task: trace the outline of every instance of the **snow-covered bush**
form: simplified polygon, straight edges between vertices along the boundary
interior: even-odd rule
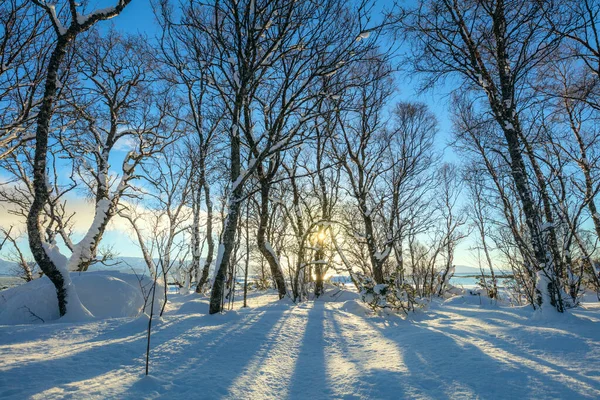
[[[415,289],[411,285],[402,282],[393,275],[386,279],[384,283],[378,284],[370,277],[360,274],[355,274],[354,277],[359,287],[359,291],[361,298],[369,307],[375,311],[383,309],[389,309],[394,311],[407,313],[413,311],[424,308],[428,303],[427,299],[417,297]]]
[[[271,280],[266,277],[258,277],[250,284],[250,288],[252,288],[256,290],[262,291],[270,289],[272,287]]]
[[[498,299],[499,295],[497,287],[497,283],[494,278],[487,279],[484,275],[479,275],[477,282],[477,286],[486,291],[486,296],[492,299]]]

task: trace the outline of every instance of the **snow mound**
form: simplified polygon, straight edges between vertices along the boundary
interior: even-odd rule
[[[570,325],[585,325],[586,321],[572,314],[572,310],[568,309],[562,313],[558,312],[555,308],[549,305],[546,305],[532,312],[530,319],[540,325],[557,326],[563,325],[568,327]]]
[[[99,271],[95,272],[70,273],[71,279],[83,306],[95,317],[100,319],[126,317],[136,317],[145,311],[150,312],[149,303],[144,310],[145,303],[144,299],[152,285],[152,281],[148,277],[139,279],[135,275],[109,271]],[[58,305],[54,286],[46,276],[16,287],[3,291],[0,295],[0,325],[9,325],[39,323],[54,321],[59,319]],[[163,298],[162,287],[157,287],[155,303],[155,312],[160,310]],[[76,322],[80,321],[76,315],[70,315],[69,311],[61,321]]]
[[[337,302],[342,303],[351,300],[356,300],[360,299],[360,295],[357,293],[349,290],[336,287],[332,285],[325,285],[325,290],[323,294],[316,300],[322,302]]]
[[[351,314],[364,317],[365,316],[372,315],[372,311],[367,307],[365,305],[363,302],[355,300],[349,300],[345,301],[341,307],[341,310]]]
[[[171,313],[177,315],[200,314],[208,314],[209,308],[209,302],[205,299],[199,298],[194,294],[195,298],[191,298],[186,301],[181,303],[178,308],[171,311]]]
[[[451,297],[443,302],[444,305],[470,305],[491,306],[495,306],[498,304],[497,300],[490,298],[480,290],[467,290],[464,294]]]

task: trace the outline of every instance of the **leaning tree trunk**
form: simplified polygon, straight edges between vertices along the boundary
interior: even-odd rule
[[[506,139],[510,157],[511,171],[524,212],[527,226],[531,237],[531,243],[537,265],[536,301],[539,308],[546,300],[560,312],[564,311],[559,288],[556,284],[556,278],[554,271],[555,265],[548,258],[557,253],[545,239],[541,227],[541,214],[535,205],[532,196],[519,139],[524,137],[514,102],[515,96],[514,76],[509,61],[507,46],[506,16],[503,2],[498,2],[493,17],[493,32],[496,42],[495,52],[497,57],[500,86],[499,92],[494,94],[487,90],[488,99],[497,121],[500,125]],[[488,88],[493,81],[487,76]]]
[[[257,241],[259,249],[264,257],[267,261],[278,291],[279,297],[281,300],[286,294],[286,290],[285,281],[279,262],[278,258],[269,242],[266,239],[266,231],[268,223],[269,213],[268,214],[270,188],[269,183],[263,180],[261,183],[261,198],[260,219],[257,234]]]
[[[48,198],[48,189],[46,183],[46,172],[48,140],[50,123],[56,98],[58,71],[63,60],[70,40],[64,36],[60,36],[49,61],[43,98],[37,118],[36,142],[34,160],[34,198],[27,219],[27,227],[30,247],[33,257],[40,268],[55,286],[57,295],[60,316],[64,316],[67,311],[67,286],[69,278],[67,271],[60,271],[48,255],[44,247],[43,230],[40,220],[43,210]],[[67,273],[66,277],[62,272]]]
[[[27,219],[27,226],[30,248],[35,260],[40,268],[49,278],[55,286],[57,294],[59,313],[61,317],[67,313],[67,302],[72,301],[70,308],[79,308],[79,312],[83,315],[90,315],[80,301],[75,290],[72,286],[67,266],[67,261],[54,246],[44,243],[40,219],[48,199],[47,177],[46,173],[49,130],[54,108],[58,86],[58,73],[68,47],[80,33],[86,31],[99,21],[111,18],[119,14],[128,5],[131,0],[122,0],[115,7],[111,7],[91,13],[82,21],[75,17],[68,28],[63,27],[56,14],[53,6],[40,1],[35,3],[44,9],[50,17],[53,26],[57,34],[56,44],[48,62],[44,92],[37,117],[36,140],[33,171],[34,177],[34,197]],[[73,9],[76,3],[69,2]]]
[[[235,111],[233,115],[230,136],[231,141],[230,150],[230,175],[232,186],[228,204],[228,213],[223,225],[224,226],[215,266],[216,273],[211,293],[209,308],[209,314],[214,314],[222,311],[222,302],[224,293],[227,269],[232,252],[235,245],[235,237],[239,218],[239,214],[243,195],[243,186],[241,180],[241,172],[240,129],[240,111],[242,107],[244,97],[241,91],[236,96]]]
[[[204,178],[203,181],[205,195],[206,213],[207,213],[206,222],[207,248],[208,246],[207,255],[202,270],[202,274],[196,288],[196,293],[201,293],[204,286],[208,280],[209,270],[214,254],[214,249],[215,245],[213,237],[213,222],[212,203],[210,195],[210,187]]]

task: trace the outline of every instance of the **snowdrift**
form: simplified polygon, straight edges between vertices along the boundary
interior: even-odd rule
[[[488,306],[494,306],[494,307],[498,305],[498,300],[489,298],[482,289],[467,289],[463,293],[454,295],[454,296],[447,298],[444,302],[445,305],[477,305],[485,307]]]
[[[154,282],[148,277],[139,277],[135,275],[111,271],[96,271],[83,273],[71,272],[71,279],[82,303],[93,316],[99,319],[126,317],[135,317],[144,312],[150,312],[150,295],[145,308],[145,300]],[[55,321],[59,319],[58,303],[54,286],[46,276],[31,282],[0,292],[0,325],[28,324]],[[163,287],[157,283],[157,289],[154,307],[154,312],[159,312],[164,298]],[[68,322],[77,322],[70,318]]]

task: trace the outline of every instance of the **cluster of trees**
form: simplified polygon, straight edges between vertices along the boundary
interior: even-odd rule
[[[158,33],[154,40],[99,26],[98,22],[118,16],[131,0],[117,0],[114,6],[92,12],[73,0],[53,4],[42,0],[9,0],[0,5],[0,104],[4,112],[0,116],[0,201],[26,222],[29,247],[35,263],[29,262],[16,237],[17,229],[5,230],[3,244],[15,248],[27,279],[33,279],[32,263],[56,285],[60,314],[81,306],[67,271],[86,271],[92,264],[110,262],[112,254],[100,245],[110,221],[118,218],[128,222],[151,274],[178,280],[186,289],[193,281],[199,294],[210,287],[210,313],[220,312],[240,276],[260,275],[260,282],[297,301],[322,294],[325,277],[333,272],[347,274],[362,291],[394,293],[400,308],[411,309],[415,299],[443,295],[452,274],[456,246],[470,235],[481,264],[492,272],[482,282],[492,298],[498,293],[494,267],[501,262],[514,272],[516,301],[563,310],[574,304],[586,284],[600,289],[594,258],[600,231],[600,219],[595,202],[600,185],[596,123],[599,113],[600,40],[598,33],[598,1],[425,1],[416,8],[375,13],[373,1],[238,0],[173,2],[162,0],[153,3]],[[424,91],[448,82],[457,88],[452,92],[453,144],[461,153],[462,165],[442,163],[436,117],[423,103],[394,101],[398,59],[408,72],[420,78]],[[77,217],[66,205],[73,193],[89,198],[96,210],[88,230],[75,242],[73,224]]]
[[[501,253],[515,272],[519,290],[536,308],[549,303],[560,312],[575,303],[585,276],[597,289],[598,277],[594,260],[594,252],[600,233],[595,201],[599,189],[597,128],[600,51],[598,38],[600,3],[594,0],[574,1],[488,1],[478,2],[441,0],[424,2],[411,13],[404,28],[410,39],[413,56],[410,61],[412,69],[423,76],[423,87],[431,86],[448,77],[458,84],[452,96],[455,144],[468,160],[466,179],[474,212],[480,248],[490,264],[490,244]]]

